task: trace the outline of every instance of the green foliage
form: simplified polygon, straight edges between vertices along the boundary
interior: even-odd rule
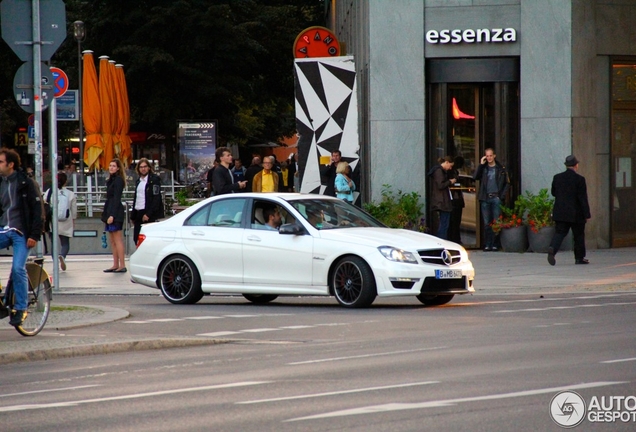
[[[399,190],[396,195],[391,189],[390,185],[384,183],[382,193],[382,200],[378,203],[374,202],[366,203],[363,206],[366,211],[374,217],[389,227],[396,228],[404,228],[422,232],[426,232],[426,227],[425,220],[422,215],[422,205],[420,201],[421,196],[417,192],[405,193]]]
[[[533,232],[538,232],[541,228],[554,225],[552,218],[552,214],[554,203],[554,199],[550,196],[547,188],[545,188],[540,190],[538,194],[532,194],[531,192],[527,191],[517,199],[525,210],[525,223],[531,228]]]
[[[174,194],[177,204],[181,206],[188,206],[193,204],[193,202],[189,201],[188,202],[189,197],[187,189],[183,188],[178,191]]]
[[[93,50],[95,58],[105,54],[124,66],[131,109],[131,123],[142,125],[146,129],[173,135],[176,119],[215,119],[219,121],[219,144],[272,141],[279,137],[292,135],[295,129],[293,60],[292,47],[296,36],[307,27],[324,24],[324,2],[317,0],[96,0],[65,0],[67,16],[68,37],[53,58],[53,64],[67,71],[72,88],[77,88],[78,67],[77,44],[73,37],[72,23],[76,20],[85,21],[87,37],[81,48]],[[11,52],[15,66],[2,75],[9,84],[20,63]],[[11,85],[6,85],[6,97],[13,99]],[[9,48],[3,43],[5,53]]]
[[[524,225],[523,217],[526,212],[525,202],[522,197],[518,197],[514,204],[513,209],[505,206],[501,206],[502,214],[497,220],[490,223],[494,233],[498,233],[504,229],[516,227]]]

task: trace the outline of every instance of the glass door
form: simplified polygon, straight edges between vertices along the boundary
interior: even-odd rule
[[[473,179],[473,175],[486,148],[493,148],[499,162],[506,166],[511,175],[512,186],[509,200],[516,198],[519,190],[519,131],[518,86],[516,82],[496,83],[437,83],[429,85],[429,95],[428,114],[429,121],[428,148],[429,168],[435,164],[439,158],[449,155],[455,159],[454,167],[459,173],[458,183],[453,188],[455,192],[461,192],[464,206],[461,210],[459,233],[461,244],[468,248],[480,248],[483,230],[477,196],[478,185]],[[429,223],[433,233],[437,227],[436,213],[429,211]]]
[[[612,101],[611,124],[611,151],[612,171],[611,182],[612,192],[610,201],[611,209],[611,247],[621,247],[636,246],[636,191],[636,176],[633,172],[636,168],[636,62],[614,61],[612,67]]]

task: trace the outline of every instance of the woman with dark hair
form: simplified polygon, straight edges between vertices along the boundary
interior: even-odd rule
[[[452,169],[454,164],[454,159],[450,156],[446,156],[438,160],[439,164],[433,167],[428,174],[432,179],[431,206],[431,210],[439,212],[439,224],[436,236],[442,239],[448,239],[448,231],[452,210],[453,210],[450,186],[455,183],[455,178],[448,178],[448,171]]]
[[[125,210],[122,201],[122,195],[126,185],[126,180],[124,168],[122,162],[116,158],[110,161],[108,171],[109,169],[110,176],[106,183],[107,189],[106,201],[104,207],[101,219],[105,224],[105,231],[109,233],[109,237],[113,256],[113,266],[103,271],[109,273],[114,272],[119,273],[123,273],[127,271],[125,264],[125,251],[123,235],[123,225],[125,221]]]

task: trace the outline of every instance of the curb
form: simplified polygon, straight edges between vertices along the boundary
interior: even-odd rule
[[[0,365],[17,362],[36,361],[104,354],[174,348],[195,347],[229,343],[233,340],[205,339],[192,339],[188,338],[180,339],[138,339],[120,342],[95,343],[84,345],[77,345],[60,348],[41,349],[28,351],[15,352],[0,354]]]

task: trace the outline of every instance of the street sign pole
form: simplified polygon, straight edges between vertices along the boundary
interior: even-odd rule
[[[56,100],[54,96],[50,102],[49,111],[49,121],[50,125],[49,144],[49,161],[51,177],[51,197],[53,201],[52,223],[51,224],[52,231],[51,250],[53,262],[53,269],[54,285],[56,292],[59,288],[59,273],[58,258],[59,254],[58,229],[58,194],[57,173],[57,159],[58,155],[57,151],[58,147],[57,136],[57,117]]]
[[[43,186],[42,135],[42,90],[41,51],[40,24],[40,15],[39,0],[32,0],[33,57],[33,62],[34,68],[33,72],[34,94],[34,114],[35,118],[34,127],[36,151],[35,156],[35,171],[36,179],[41,188]],[[38,257],[43,257],[43,247],[42,242],[38,242],[36,252]]]

